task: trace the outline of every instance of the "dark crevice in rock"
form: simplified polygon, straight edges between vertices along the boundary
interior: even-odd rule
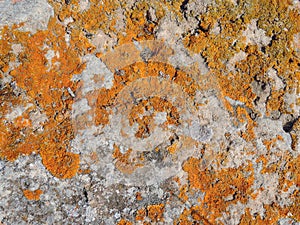
[[[185,19],[187,19],[186,10],[187,12],[187,6],[189,2],[189,0],[184,0],[181,5],[180,8],[181,13],[183,13]]]
[[[290,121],[289,121],[283,125],[283,130],[288,133],[292,131],[294,123],[296,122],[298,118],[294,119]]]

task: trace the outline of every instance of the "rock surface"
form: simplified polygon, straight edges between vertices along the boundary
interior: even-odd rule
[[[119,0],[0,0],[0,225],[19,224],[117,224],[121,225],[140,224],[281,224],[300,224],[300,2],[296,0],[177,0],[173,1]]]

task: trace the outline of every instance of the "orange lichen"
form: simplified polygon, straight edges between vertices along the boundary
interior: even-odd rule
[[[272,111],[279,110],[283,105],[284,100],[283,102],[284,91],[282,90],[278,91],[273,91],[271,94],[270,99],[267,103],[267,106],[266,106],[268,110],[267,113],[268,116],[269,114],[269,112]]]
[[[74,73],[80,72],[80,60],[76,52],[67,46],[63,36],[64,30],[63,26],[59,25],[55,19],[51,18],[48,25],[48,30],[39,31],[32,35],[27,32],[22,32],[13,27],[8,31],[4,29],[1,33],[6,32],[5,36],[10,39],[10,43],[17,43],[22,45],[23,51],[18,54],[18,61],[23,62],[9,73],[18,86],[27,93],[27,104],[31,103],[33,106],[23,113],[21,117],[15,119],[15,123],[9,126],[8,129],[3,129],[9,137],[9,142],[1,151],[1,157],[11,160],[15,159],[21,154],[29,155],[34,151],[40,153],[45,167],[55,176],[62,178],[69,178],[75,175],[79,167],[79,155],[66,152],[73,135],[69,110],[70,111],[73,100],[65,88],[69,87],[74,90],[76,89],[76,83],[71,82],[71,78]],[[43,125],[44,132],[35,132],[31,125],[29,114],[32,111],[37,110],[37,107],[42,108],[43,112],[47,117],[47,121]],[[59,57],[54,57],[51,62],[53,66],[50,69],[47,67],[46,52],[51,49],[56,52]],[[22,141],[14,142],[22,130],[23,134],[25,128],[26,136],[22,135]],[[15,104],[25,103],[18,100],[11,103]],[[5,123],[2,117],[1,126]]]
[[[164,204],[160,204],[156,205],[151,205],[147,206],[147,212],[148,212],[147,214],[148,216],[151,220],[153,222],[163,221],[164,206],[165,208]]]
[[[236,111],[237,115],[236,116],[238,120],[242,123],[243,123],[247,122],[246,129],[247,130],[241,133],[241,137],[243,137],[246,141],[250,141],[254,140],[256,136],[254,132],[254,127],[256,126],[256,122],[253,121],[249,115],[245,108],[239,107],[237,107]]]
[[[145,40],[154,39],[154,32],[153,32],[155,25],[153,22],[147,22],[145,11],[149,10],[149,5],[144,1],[143,1],[136,3],[132,10],[128,11],[127,11],[125,15],[127,19],[126,22],[126,28],[124,34],[120,33],[119,38],[120,44],[127,43],[133,40]]]
[[[188,197],[186,193],[188,190],[188,186],[187,185],[183,185],[180,189],[180,192],[178,196],[183,202],[186,202],[188,199]]]
[[[250,212],[250,209],[248,208],[245,210],[246,212],[242,217],[240,224],[258,225],[271,224],[276,224],[279,219],[289,217],[289,218],[293,218],[297,220],[299,220],[299,205],[297,206],[300,202],[296,201],[295,205],[292,206],[287,208],[281,209],[281,207],[276,204],[269,205],[265,205],[264,207],[266,211],[265,215],[263,218],[260,216],[252,216]]]
[[[37,150],[37,146],[36,141],[37,137],[32,134],[33,130],[30,124],[29,116],[30,108],[25,111],[22,116],[19,116],[13,119],[7,119],[5,115],[9,114],[13,111],[15,107],[25,106],[26,103],[22,102],[20,98],[15,95],[10,85],[6,85],[0,92],[1,108],[0,129],[1,127],[0,142],[1,147],[0,152],[0,157],[11,161],[16,159],[20,155],[27,155],[31,154],[35,150]]]
[[[135,220],[138,221],[142,221],[144,225],[145,224],[151,224],[157,222],[163,222],[163,216],[165,205],[163,204],[157,204],[155,205],[148,205],[146,208],[142,208],[136,211],[136,215]],[[147,222],[148,219],[148,222],[150,218],[151,222],[152,223]]]
[[[79,58],[88,53],[95,53],[96,47],[89,40],[100,31],[113,38],[121,45],[134,40],[138,41],[155,39],[155,31],[166,10],[172,12],[179,22],[183,17],[181,7],[183,0],[169,1],[139,1],[132,5],[128,2],[112,0],[97,1],[91,0],[88,9],[80,9],[79,1],[74,1],[69,5],[58,1],[50,0],[58,19],[50,18],[48,29],[31,34],[16,29],[23,24],[5,27],[1,30],[0,51],[0,71],[11,76],[16,85],[26,93],[26,98],[22,99],[15,95],[13,88],[7,84],[0,91],[1,108],[0,127],[0,157],[13,161],[21,155],[28,155],[34,152],[39,153],[46,168],[55,176],[61,178],[71,178],[79,169],[79,155],[68,152],[70,140],[74,138],[74,131],[71,123],[70,112],[73,100],[66,90],[68,86],[74,91],[78,88],[77,84],[71,81],[71,77],[85,69]],[[213,6],[208,7],[208,12],[197,17],[199,23],[196,31],[185,34],[184,44],[192,54],[200,54],[206,61],[213,79],[216,78],[220,91],[220,97],[226,108],[236,120],[234,125],[241,127],[246,124],[246,129],[238,133],[245,141],[252,142],[257,138],[253,128],[257,125],[250,116],[249,111],[259,114],[255,104],[257,96],[252,88],[252,83],[259,82],[266,84],[271,83],[265,73],[272,67],[276,70],[279,77],[285,80],[286,88],[279,90],[271,90],[266,105],[266,116],[270,116],[273,111],[284,113],[293,113],[293,105],[284,105],[285,92],[293,93],[295,89],[299,94],[299,58],[292,46],[293,38],[300,30],[300,19],[299,12],[290,9],[291,0],[240,0],[235,4],[231,1],[219,1]],[[254,177],[251,164],[237,168],[223,169],[216,171],[201,169],[201,159],[191,158],[182,166],[188,175],[189,185],[183,185],[180,189],[179,198],[184,202],[188,200],[187,192],[192,188],[199,189],[205,193],[203,201],[199,199],[199,204],[183,211],[176,224],[199,224],[220,223],[216,219],[227,212],[228,206],[237,202],[246,203],[249,196],[254,199],[259,195],[251,190]],[[194,99],[197,90],[201,89],[193,77],[167,64],[150,61],[146,62],[137,62],[119,69],[125,74],[119,75],[120,70],[114,74],[113,88],[109,89],[100,89],[95,98],[94,93],[89,93],[89,104],[93,104],[96,97],[95,120],[96,125],[108,125],[117,96],[122,90],[140,78],[166,76],[167,80],[180,86],[190,99]],[[139,100],[128,115],[129,125],[138,124],[137,138],[145,138],[153,130],[154,116],[156,112],[167,112],[167,120],[163,125],[177,125],[181,122],[178,110],[168,101],[158,96]],[[290,155],[284,156],[278,163],[269,163],[270,156],[257,156],[257,163],[262,162],[263,166],[261,173],[268,173],[281,171],[282,161],[286,162],[284,171],[280,173],[279,185],[281,191],[285,191],[293,185],[300,186],[299,157],[294,158]],[[265,205],[266,214],[265,218],[253,217],[248,208],[242,218],[241,224],[257,224],[276,223],[279,218],[289,216],[288,211],[294,218],[299,220],[299,192],[294,192],[291,197],[295,201],[292,205],[282,208],[278,204]],[[135,157],[131,149],[122,154],[119,147],[115,146],[114,156],[116,168],[125,173],[131,173],[142,164],[142,157]],[[247,42],[243,34],[251,20],[256,20],[257,27],[264,30],[271,39],[269,44],[263,47]],[[163,221],[164,204],[147,206],[137,211],[136,220],[143,220],[147,217],[153,222]],[[33,129],[29,113],[39,109],[48,119],[42,123],[43,131],[39,132]],[[300,122],[299,118],[294,124],[290,133],[292,140],[292,149],[296,150],[299,145]],[[4,117],[18,106],[24,106],[28,103],[33,104],[22,115],[10,121]],[[242,51],[248,55],[242,60],[233,64],[233,70],[228,68],[228,63],[233,56]],[[274,139],[262,141],[268,150],[272,150],[278,140],[282,141],[282,137],[278,136]],[[39,200],[40,190],[33,192],[25,189],[24,194],[29,200]],[[16,55],[12,54],[12,44],[22,44],[23,51]],[[52,67],[44,56],[49,49],[57,53],[51,60]],[[124,24],[117,27],[117,20],[120,10],[124,10]],[[175,153],[179,148],[176,141],[166,148],[170,153]],[[70,30],[70,44],[64,39],[65,29]],[[104,44],[104,51],[96,54],[101,58],[109,46]],[[14,69],[10,68],[9,62],[20,62]],[[151,116],[142,114],[148,109],[155,111]],[[118,224],[133,224],[123,218]],[[219,34],[212,30],[214,26],[220,26]],[[70,24],[62,25],[66,19],[72,17]],[[229,102],[228,98],[237,101],[237,106]],[[129,57],[137,56],[142,61],[137,51]],[[150,15],[151,8],[155,9],[154,15]],[[137,194],[136,200],[142,200],[141,196]],[[120,54],[113,57],[121,59]],[[96,161],[99,157],[91,156]],[[222,142],[222,148],[227,147]]]
[[[167,149],[170,154],[174,154],[179,148],[179,146],[178,141],[175,141],[174,143],[167,147]]]
[[[120,152],[120,148],[116,145],[114,145],[114,147],[113,158],[116,159],[115,165],[118,170],[124,173],[129,174],[133,173],[136,169],[143,166],[143,164],[139,162],[139,158],[132,158],[131,155],[132,151],[133,150],[129,149],[123,154]]]
[[[133,224],[129,221],[124,219],[121,219],[118,223],[118,225],[131,225]]]
[[[226,212],[226,208],[227,208],[229,204],[233,204],[238,201],[242,203],[246,203],[248,198],[247,196],[252,193],[251,185],[253,184],[254,179],[252,170],[251,163],[247,167],[243,168],[233,169],[226,169],[216,172],[211,172],[207,170],[200,170],[199,163],[200,165],[200,160],[195,158],[191,158],[184,164],[183,168],[188,174],[188,179],[190,184],[190,188],[196,188],[206,193],[204,199],[200,202],[199,206],[193,207],[194,217],[199,217],[203,218],[213,224],[217,218],[222,215],[222,212]],[[230,196],[234,196],[229,202],[224,199]],[[249,175],[245,175],[247,171],[252,173]]]
[[[132,127],[133,123],[139,123],[139,127],[138,130],[135,135],[138,138],[144,138],[148,136],[153,131],[155,124],[154,125],[155,122],[153,117],[155,116],[156,112],[166,112],[167,114],[166,119],[168,120],[162,125],[166,126],[170,124],[178,125],[179,121],[179,115],[176,108],[170,103],[166,100],[156,96],[147,100],[143,100],[133,107],[130,113],[130,118],[129,122]],[[154,111],[151,116],[142,116],[146,111],[150,111],[150,112]]]
[[[195,34],[187,35],[184,41],[186,47],[193,53],[200,53],[207,61],[208,65],[217,78],[222,95],[244,103],[249,108],[255,111],[254,103],[255,95],[251,89],[251,82],[257,79],[264,82],[268,82],[265,74],[268,69],[273,67],[277,71],[279,76],[285,78],[289,88],[294,88],[295,80],[298,78],[293,74],[297,73],[297,68],[299,64],[299,58],[296,58],[293,49],[288,47],[292,45],[293,36],[299,32],[299,13],[295,10],[290,9],[290,1],[269,0],[257,1],[250,1],[244,0],[235,5],[229,1],[217,1],[217,6],[213,8],[209,8],[207,13],[201,15],[200,31]],[[257,20],[258,27],[265,30],[267,35],[271,37],[273,34],[273,39],[269,45],[262,49],[257,46],[244,43],[246,42],[242,32],[246,29],[246,25],[253,19]],[[283,112],[286,111],[282,98],[282,90],[278,91],[272,91],[272,95],[268,100],[267,109],[268,116],[270,111],[279,109]],[[235,63],[235,71],[229,71],[226,64],[234,54],[240,51],[244,51],[247,55],[246,59]],[[210,32],[217,23],[221,28],[221,33],[217,35]],[[285,31],[281,30],[283,26],[288,27]],[[277,15],[280,15],[280,20],[277,20]],[[230,112],[231,110],[227,107]]]
[[[40,196],[43,192],[43,191],[39,189],[34,191],[28,190],[23,190],[23,193],[25,197],[29,200],[33,201],[37,201],[40,200]]]
[[[292,129],[290,133],[292,140],[292,149],[295,150],[298,148],[296,147],[300,145],[300,118],[298,118],[294,123]]]
[[[169,80],[181,86],[188,95],[193,98],[196,92],[199,88],[191,77],[181,71],[176,70],[168,64],[157,62],[150,62],[146,63],[142,62],[138,62],[128,66],[122,68],[123,73],[122,77],[116,74],[114,76],[114,86],[110,89],[100,89],[97,97],[96,106],[96,120],[100,124],[104,125],[108,123],[107,119],[110,112],[107,108],[115,104],[116,96],[121,92],[123,88],[136,80],[140,78],[151,77],[157,77],[161,74],[165,74],[169,76]],[[146,104],[150,104],[158,111],[168,110],[169,112],[167,119],[169,123],[177,123],[177,119],[178,117],[176,109],[169,104],[158,97],[154,97],[149,100],[153,103],[146,101],[142,101],[142,106],[146,107]],[[129,122],[130,120],[134,120],[134,118],[129,118]],[[136,108],[137,111],[142,110],[137,108]],[[145,87],[147,87],[147,83],[145,83]]]
[[[263,143],[266,147],[268,151],[269,150],[274,146],[277,141],[283,141],[283,140],[282,136],[278,135],[277,136],[277,137],[270,140],[263,140]]]
[[[136,218],[134,218],[138,221],[143,221],[145,218],[147,214],[147,211],[144,209],[140,209],[138,210],[137,210],[136,214]]]
[[[140,201],[144,199],[143,198],[140,192],[137,192],[136,195],[136,200]]]

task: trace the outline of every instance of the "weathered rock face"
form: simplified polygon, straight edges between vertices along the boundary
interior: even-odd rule
[[[0,224],[231,224],[300,224],[300,1],[283,0],[234,0],[230,1],[194,0],[163,1],[67,0],[63,1],[49,0],[0,0]]]

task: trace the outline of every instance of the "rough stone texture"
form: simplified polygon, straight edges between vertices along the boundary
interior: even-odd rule
[[[295,0],[177,0],[173,1],[73,0],[0,0],[0,225],[19,224],[182,224],[280,224],[300,224],[300,3]]]

